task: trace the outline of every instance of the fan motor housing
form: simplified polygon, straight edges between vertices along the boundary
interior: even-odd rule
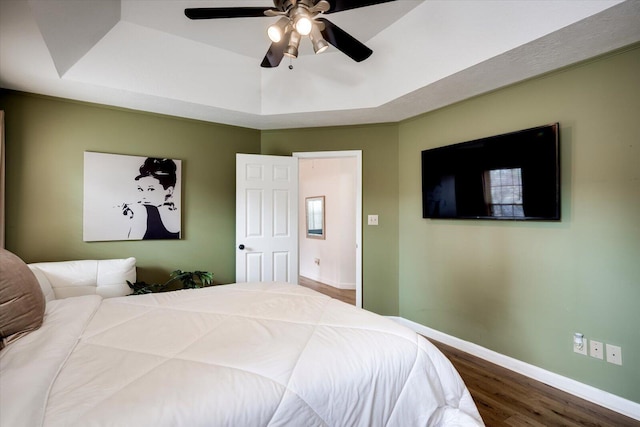
[[[286,12],[297,4],[297,0],[274,0],[274,4],[275,8],[281,11]]]

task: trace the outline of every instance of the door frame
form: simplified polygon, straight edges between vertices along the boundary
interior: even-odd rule
[[[327,151],[305,152],[294,152],[291,156],[303,159],[317,159],[340,158],[354,157],[356,160],[356,191],[355,200],[356,222],[355,226],[356,234],[356,301],[356,307],[362,308],[363,304],[362,289],[363,285],[362,276],[362,211],[362,150],[347,150],[343,151]],[[299,213],[299,218],[304,217],[304,213]]]

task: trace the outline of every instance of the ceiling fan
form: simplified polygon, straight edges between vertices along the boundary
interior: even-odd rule
[[[274,8],[266,10],[262,7],[231,7],[189,8],[185,9],[185,15],[192,20],[258,17],[264,16],[273,17],[280,16],[279,20],[268,28],[267,33],[272,42],[260,66],[267,68],[277,67],[285,56],[292,58],[297,58],[299,44],[302,37],[306,36],[310,38],[315,54],[326,51],[330,44],[354,60],[360,62],[366,59],[372,54],[372,50],[340,28],[326,19],[321,15],[389,2],[394,0],[273,0]]]

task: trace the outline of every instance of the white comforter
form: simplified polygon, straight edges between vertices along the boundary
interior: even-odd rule
[[[388,319],[329,298],[302,287],[279,283],[246,283],[183,291],[105,299],[93,295],[49,302],[43,327],[9,345],[0,355],[0,426],[239,426],[474,426],[483,425],[472,399],[454,367],[432,344],[408,329]]]

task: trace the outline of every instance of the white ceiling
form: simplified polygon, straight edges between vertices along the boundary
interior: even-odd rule
[[[270,44],[265,28],[277,19],[270,17],[191,21],[182,12],[188,7],[233,6],[273,6],[269,0],[0,0],[0,87],[257,129],[272,129],[391,122],[395,122],[596,56],[640,41],[640,0],[599,0],[402,0],[326,15],[328,19],[375,51],[370,58],[358,64],[332,47],[322,55],[314,55],[308,40],[303,40],[299,58],[292,61],[293,71],[286,57],[278,68],[264,69],[259,65]]]

